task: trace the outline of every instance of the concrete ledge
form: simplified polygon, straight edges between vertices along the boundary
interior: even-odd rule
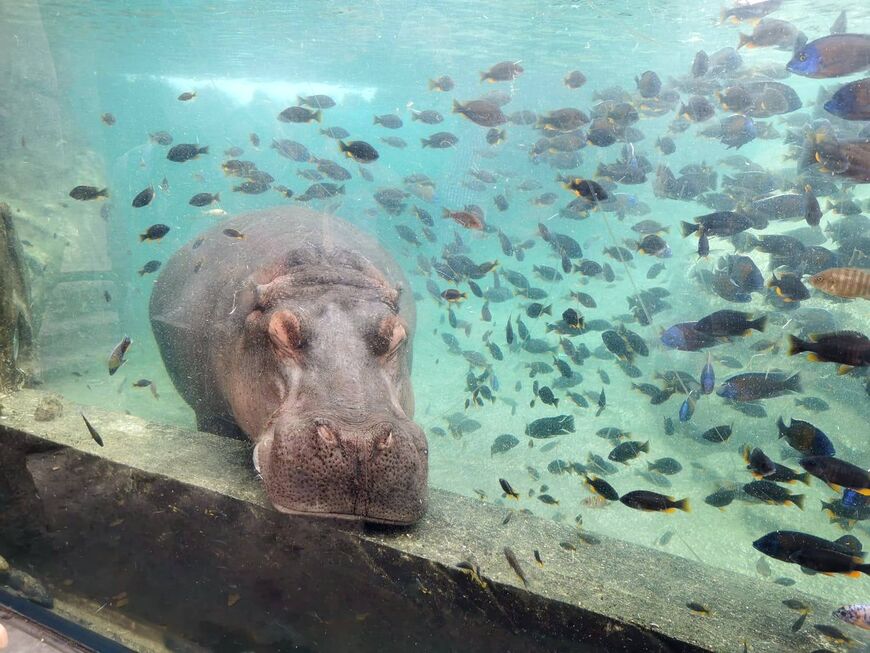
[[[0,399],[0,553],[15,567],[37,576],[55,597],[59,610],[137,650],[216,651],[597,651],[741,651],[745,641],[754,653],[811,649],[825,643],[809,627],[794,635],[789,628],[798,615],[780,604],[785,598],[802,598],[821,617],[829,607],[805,594],[642,547],[598,536],[583,541],[569,527],[518,513],[504,526],[505,509],[432,489],[429,513],[412,529],[379,528],[278,514],[269,505],[250,464],[250,448],[244,443],[93,409],[85,412],[106,443],[101,449],[90,437],[75,406],[64,402],[64,415],[46,423],[33,421],[34,410],[46,393],[24,390]],[[516,552],[530,583],[526,589],[503,557],[504,545]],[[466,559],[480,566],[485,588],[455,566]],[[712,616],[696,616],[685,606],[690,600],[710,607]],[[545,566],[534,565],[534,549],[539,549]],[[561,543],[570,542],[577,550],[566,550]]]

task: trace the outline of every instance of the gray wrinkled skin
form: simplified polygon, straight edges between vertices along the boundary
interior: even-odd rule
[[[428,449],[423,430],[413,422],[414,402],[410,379],[414,308],[408,285],[397,264],[374,240],[339,218],[296,208],[278,208],[235,217],[202,234],[202,244],[188,243],[166,263],[153,291],[150,307],[152,328],[173,383],[195,412],[200,430],[250,439],[255,444],[254,459],[272,504],[282,512],[337,516],[384,523],[411,524],[424,514],[427,502]],[[231,227],[246,235],[243,239],[229,238],[221,232]]]

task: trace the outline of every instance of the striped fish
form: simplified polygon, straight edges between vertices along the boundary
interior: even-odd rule
[[[854,604],[837,608],[832,615],[838,618],[845,622],[866,630],[870,630],[870,605],[866,604]]]
[[[870,299],[870,270],[858,268],[830,268],[812,276],[809,281],[812,286],[828,294],[846,298],[857,298]]]

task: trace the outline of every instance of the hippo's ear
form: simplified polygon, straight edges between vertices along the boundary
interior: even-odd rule
[[[302,327],[298,317],[293,313],[287,310],[275,311],[269,318],[268,331],[271,341],[278,355],[283,358],[298,359],[304,344],[304,338],[302,332]]]
[[[396,315],[389,315],[382,320],[379,325],[376,333],[371,339],[371,344],[372,352],[377,356],[385,356],[394,353],[398,348],[407,338],[407,331],[403,320]]]

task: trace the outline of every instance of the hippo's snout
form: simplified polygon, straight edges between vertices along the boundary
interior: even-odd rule
[[[276,509],[287,513],[328,515],[407,525],[415,522],[426,512],[428,453],[422,429],[410,420],[388,420],[373,424],[349,425],[327,418],[278,424],[261,438],[254,451],[254,463],[262,475],[267,494]]]

